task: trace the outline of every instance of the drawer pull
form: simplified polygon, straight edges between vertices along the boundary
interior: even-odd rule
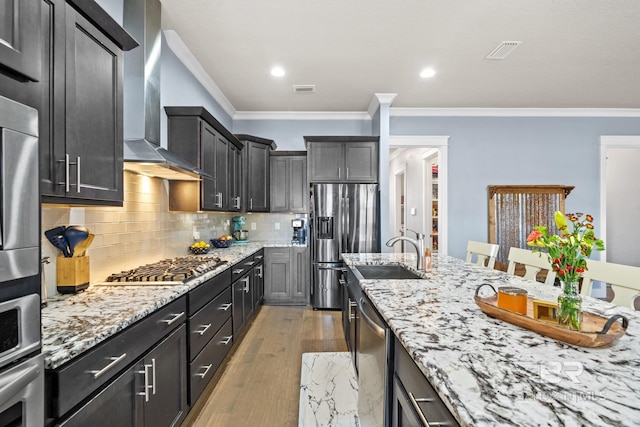
[[[236,269],[231,272],[234,274],[239,274],[243,272],[245,270],[243,269]]]
[[[262,259],[263,259],[263,255],[257,255],[253,258]]]
[[[430,424],[427,420],[417,402],[431,402],[435,400],[432,398],[415,398],[412,392],[409,392],[409,397],[412,405],[423,425],[428,427],[435,426],[448,425],[448,423],[435,422]]]
[[[232,303],[225,303],[227,304],[223,304],[220,308],[221,310],[226,311],[230,308],[232,307]]]
[[[204,324],[206,325],[201,325],[202,329],[198,331],[195,331],[195,333],[197,333],[202,336],[203,336],[206,331],[213,325],[211,324]]]
[[[172,319],[164,319],[160,321],[167,323],[167,326],[172,324],[175,322],[183,316],[184,316],[185,312],[180,312],[182,313],[174,314]]]
[[[204,379],[207,374],[212,367],[212,364],[210,364],[206,366],[202,366],[201,368],[204,368],[204,372],[198,373],[195,375],[199,376]]]
[[[120,362],[125,359],[127,354],[123,352],[123,354],[117,357],[111,357],[109,358],[111,361],[108,365],[103,368],[99,370],[94,370],[88,372],[92,374],[93,374],[94,379],[97,379],[111,369]]]
[[[231,341],[233,337],[231,336],[226,337],[223,341],[222,339],[220,342],[220,344],[224,345],[228,345]]]
[[[251,266],[256,263],[254,262],[256,261],[249,261],[243,264],[246,265]]]

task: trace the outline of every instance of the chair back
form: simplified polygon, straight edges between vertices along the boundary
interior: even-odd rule
[[[536,281],[538,273],[543,269],[548,271],[544,283],[548,285],[553,285],[555,280],[556,274],[552,271],[552,267],[548,260],[547,254],[514,247],[509,248],[508,260],[509,262],[507,272],[509,274],[515,275],[516,264],[522,264],[525,268],[525,273],[524,278],[530,280]]]
[[[610,285],[614,293],[614,297],[611,302],[618,305],[628,307],[635,309],[634,306],[635,299],[640,295],[640,267],[630,266],[593,260],[587,260],[587,266],[588,268],[583,275],[581,294],[586,295],[590,295],[592,290],[592,281],[599,281]]]
[[[473,241],[469,241],[467,247],[466,262],[474,262],[475,264],[485,266],[492,269],[494,268],[497,254],[499,249],[499,245],[495,244]],[[472,261],[474,254],[476,258],[475,262]]]

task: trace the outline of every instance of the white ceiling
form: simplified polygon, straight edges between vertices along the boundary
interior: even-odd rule
[[[375,93],[398,93],[392,107],[456,108],[640,108],[640,0],[268,0],[162,0],[164,29],[176,32],[237,111],[366,111]],[[521,45],[504,60],[483,59],[502,41],[522,41]],[[316,94],[295,94],[291,85],[316,84]],[[422,79],[417,75],[425,67],[434,67],[438,73],[432,79]],[[275,64],[284,67],[288,73],[282,78],[271,77],[270,70]]]

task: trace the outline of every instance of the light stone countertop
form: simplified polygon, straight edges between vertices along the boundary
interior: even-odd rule
[[[465,262],[459,259],[434,255],[433,270],[423,274],[424,280],[361,280],[360,285],[405,348],[462,426],[514,425],[519,426],[606,426],[640,426],[640,313],[584,296],[583,310],[609,317],[616,313],[628,317],[630,324],[626,334],[607,348],[583,348],[553,340],[484,314],[475,303],[474,296],[478,284],[489,283],[496,289],[501,286],[515,286],[528,289],[529,295],[545,300],[555,301],[560,290]],[[375,264],[403,264],[415,268],[415,255],[381,254],[342,254],[347,266]],[[363,277],[354,269],[357,278]]]
[[[228,263],[191,280],[184,285],[162,286],[143,285],[139,286],[100,286],[90,285],[86,291],[73,295],[57,295],[47,300],[47,306],[42,309],[42,351],[45,356],[45,368],[55,369],[157,310],[264,247],[288,247],[301,246],[283,242],[251,242],[246,244],[235,244],[228,248],[215,249],[205,256],[217,256]]]

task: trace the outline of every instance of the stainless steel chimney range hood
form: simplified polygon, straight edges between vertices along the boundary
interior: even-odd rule
[[[138,48],[125,53],[124,66],[124,166],[124,170],[131,171],[139,174],[172,180],[199,181],[202,176],[210,176],[175,154],[160,146],[160,91],[161,81],[160,77],[161,39],[161,5],[159,0],[126,0],[124,4],[123,25],[129,34],[141,44]]]

